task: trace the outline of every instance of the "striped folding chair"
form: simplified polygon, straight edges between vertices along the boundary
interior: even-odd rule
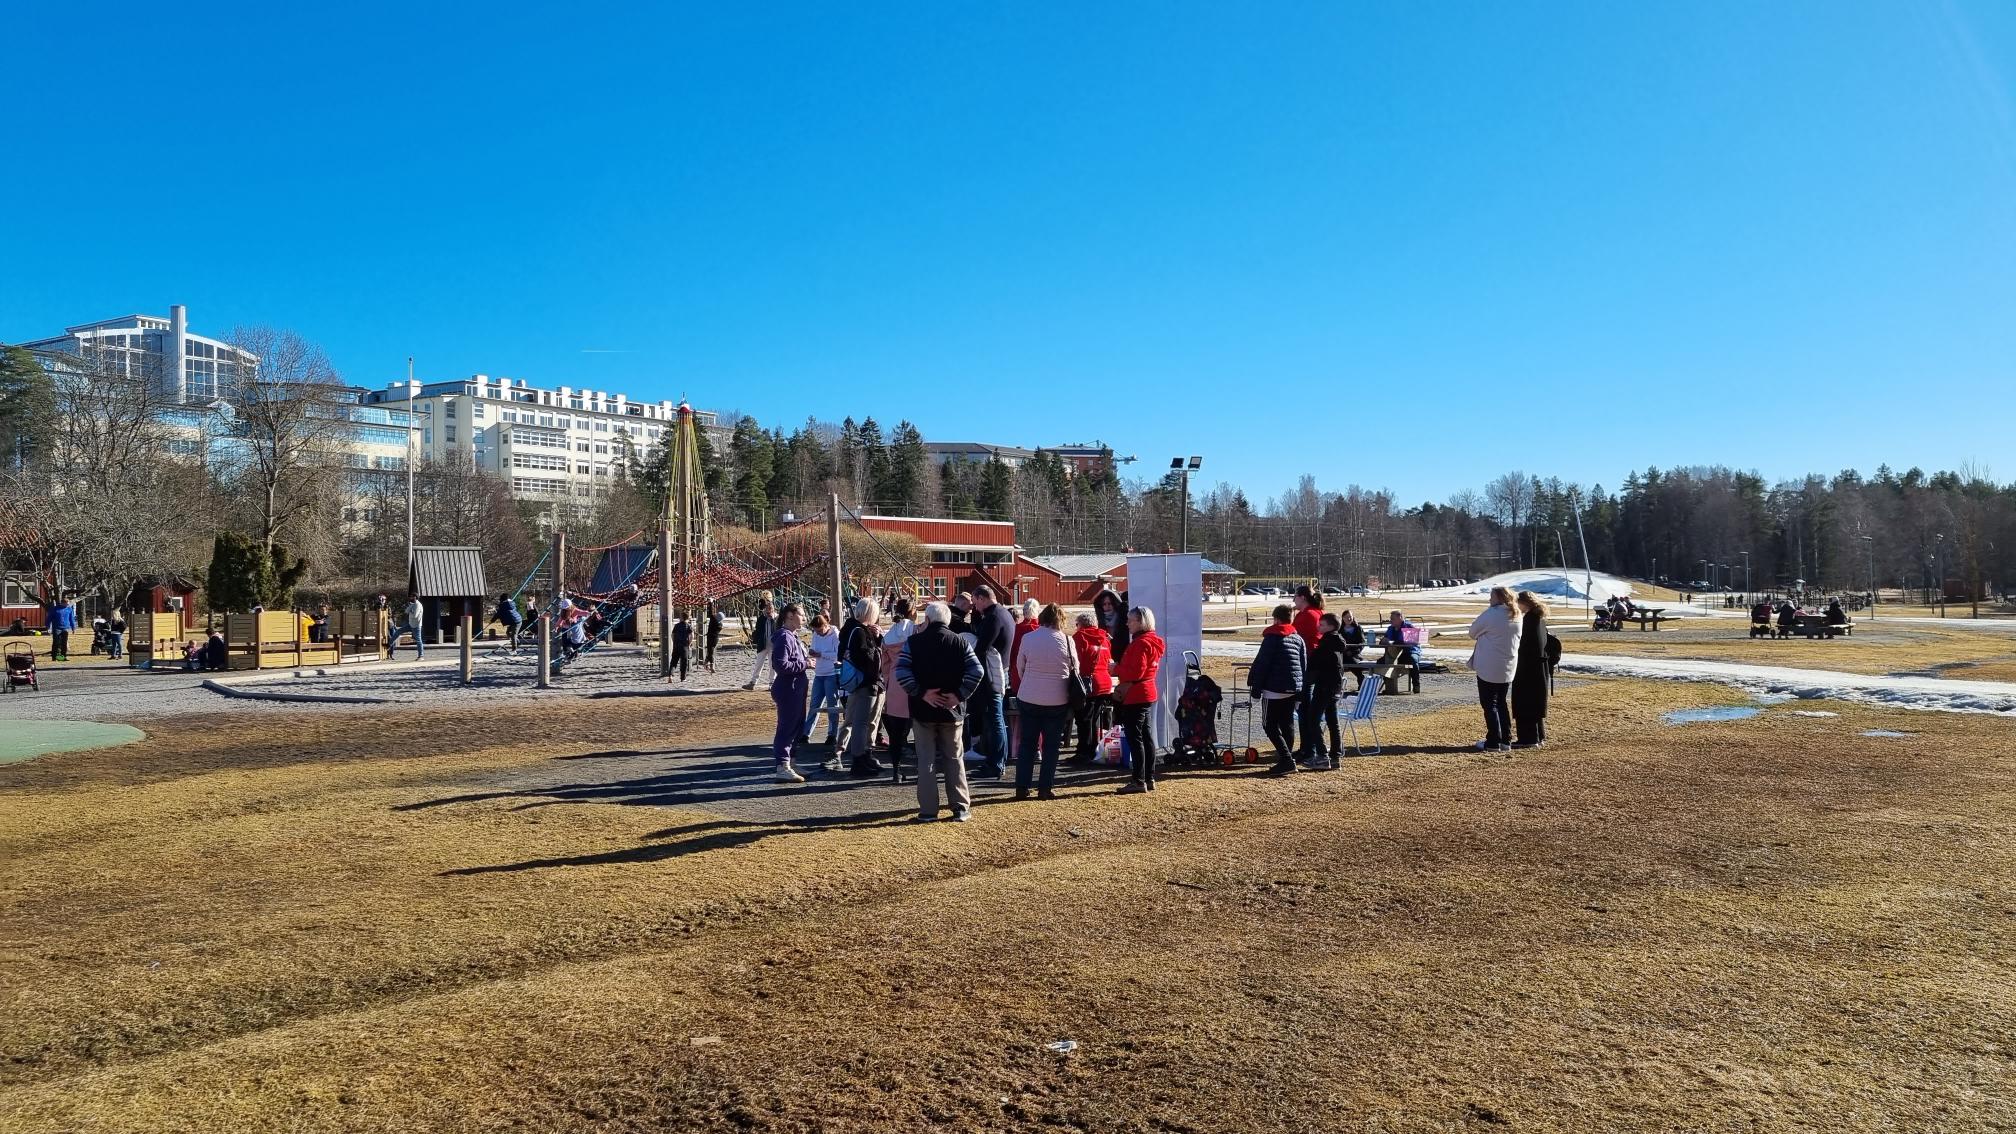
[[[1351,745],[1359,755],[1376,755],[1381,753],[1374,717],[1375,703],[1383,682],[1373,680],[1365,682],[1358,692],[1345,718],[1351,737]],[[1359,721],[1367,724],[1373,743],[1369,749],[1362,745],[1356,730]]]

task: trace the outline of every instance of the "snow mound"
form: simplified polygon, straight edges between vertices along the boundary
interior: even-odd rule
[[[1504,573],[1455,587],[1433,589],[1421,592],[1418,597],[1455,599],[1485,596],[1496,586],[1504,586],[1514,591],[1527,590],[1544,597],[1563,600],[1604,602],[1613,597],[1627,597],[1633,594],[1633,586],[1628,580],[1602,573],[1586,573],[1576,569],[1531,569]]]

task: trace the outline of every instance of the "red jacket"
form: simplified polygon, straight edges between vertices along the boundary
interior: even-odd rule
[[[1164,640],[1156,632],[1146,632],[1133,638],[1120,662],[1117,680],[1128,685],[1120,703],[1126,705],[1154,703],[1158,698],[1156,679],[1166,648]]]
[[[1073,634],[1073,642],[1081,674],[1086,676],[1092,695],[1103,696],[1112,693],[1114,683],[1111,666],[1110,636],[1103,630],[1096,627],[1081,627]]]
[[[1322,612],[1313,608],[1304,609],[1294,614],[1293,625],[1295,632],[1302,637],[1307,648],[1312,652],[1323,634],[1321,623]]]
[[[1012,695],[1019,688],[1019,675],[1017,671],[1016,662],[1022,640],[1030,632],[1036,629],[1039,624],[1035,619],[1015,623],[1014,632],[1007,662],[1007,670],[1009,686],[1009,691]]]

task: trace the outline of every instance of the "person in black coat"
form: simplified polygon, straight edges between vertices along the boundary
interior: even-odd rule
[[[1318,746],[1305,765],[1314,770],[1328,770],[1343,755],[1338,716],[1338,701],[1341,695],[1347,660],[1352,660],[1352,648],[1344,636],[1337,616],[1325,612],[1320,621],[1322,632],[1309,658],[1311,701]],[[1321,746],[1325,726],[1327,726],[1328,750],[1324,751]]]
[[[1249,674],[1249,690],[1252,697],[1263,701],[1263,728],[1275,750],[1276,762],[1267,770],[1271,776],[1293,772],[1296,766],[1294,757],[1296,708],[1302,699],[1308,665],[1306,643],[1293,627],[1294,609],[1284,603],[1273,611],[1274,622],[1263,633],[1260,646]]]
[[[1544,723],[1548,706],[1547,606],[1529,591],[1521,591],[1515,600],[1521,615],[1521,637],[1510,697],[1515,726],[1514,748],[1539,746],[1545,742]]]

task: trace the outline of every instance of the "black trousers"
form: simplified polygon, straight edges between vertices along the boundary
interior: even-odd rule
[[[1304,703],[1300,696],[1263,699],[1263,728],[1266,736],[1273,745],[1277,759],[1290,759],[1295,749],[1295,723],[1298,711]]]
[[[1544,718],[1517,718],[1515,722],[1516,728],[1516,743],[1523,745],[1537,744],[1545,740]]]
[[[1305,758],[1322,749],[1321,725],[1314,686],[1305,686],[1300,697],[1297,712],[1300,728],[1300,741],[1297,747],[1297,755]]]
[[[51,633],[52,643],[51,655],[53,659],[67,659],[70,631],[66,630],[56,630]]]
[[[892,763],[901,759],[911,731],[911,718],[895,716],[885,712],[882,717],[882,724],[888,739],[887,751]]]
[[[1312,689],[1311,711],[1317,728],[1317,740],[1319,749],[1323,738],[1323,727],[1327,725],[1328,743],[1328,754],[1333,757],[1340,755],[1342,750],[1339,722],[1338,698],[1340,691]]]
[[[677,669],[680,678],[683,682],[688,678],[690,667],[688,647],[675,645],[670,662],[670,666]]]
[[[1110,694],[1088,696],[1077,720],[1078,737],[1074,753],[1074,759],[1082,762],[1092,760],[1100,736],[1113,724],[1114,708]]]
[[[1144,783],[1152,783],[1155,778],[1156,754],[1150,721],[1151,715],[1155,707],[1153,703],[1118,706],[1118,718],[1131,751],[1133,780]]]
[[[1480,702],[1484,714],[1486,729],[1485,743],[1489,746],[1507,745],[1511,743],[1514,734],[1510,715],[1508,699],[1510,682],[1489,682],[1480,678],[1477,682]]]

